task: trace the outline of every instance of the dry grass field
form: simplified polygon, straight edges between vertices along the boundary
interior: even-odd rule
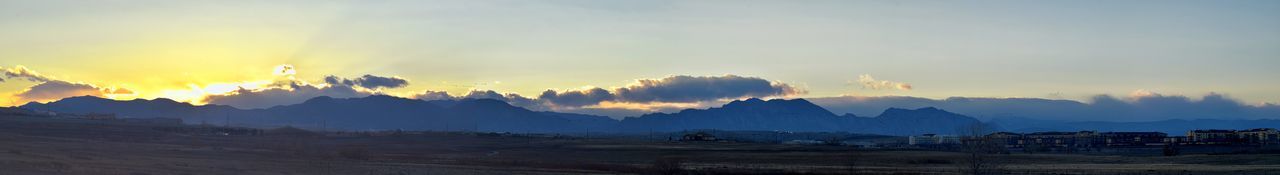
[[[146,125],[128,125],[94,121],[72,121],[0,116],[0,174],[392,174],[736,174],[957,174],[965,153],[916,150],[872,150],[835,146],[812,146],[733,143],[681,143],[609,139],[542,138],[451,133],[375,136],[319,136],[298,134],[251,136],[190,135],[158,131]],[[1053,154],[998,155],[1001,171],[1006,174],[1280,174],[1280,155],[1254,154],[1230,155],[1136,156],[1109,156]]]

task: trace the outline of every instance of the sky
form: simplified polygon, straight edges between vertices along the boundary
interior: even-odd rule
[[[953,97],[1064,99],[1090,103],[1103,94],[1117,97],[1186,96],[1192,101],[1221,94],[1244,105],[1261,106],[1280,102],[1280,6],[1280,1],[821,1],[238,1],[168,1],[124,0],[118,1],[0,0],[0,69],[7,73],[0,85],[0,106],[20,105],[30,101],[46,102],[70,95],[93,95],[116,99],[167,98],[198,104],[224,104],[251,109],[294,103],[316,95],[344,97],[383,94],[412,98],[464,97],[495,92],[504,98],[540,104],[548,110],[600,112],[615,109],[672,109],[710,106],[734,99],[754,97],[779,98],[872,97],[897,96],[943,99]]]

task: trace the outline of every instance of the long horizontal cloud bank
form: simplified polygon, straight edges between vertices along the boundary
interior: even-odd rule
[[[427,91],[415,96],[415,98],[425,100],[442,100],[471,98],[476,99],[496,99],[506,101],[514,105],[536,110],[551,110],[565,112],[578,112],[590,114],[617,116],[629,116],[652,112],[661,112],[673,110],[668,107],[653,107],[649,109],[609,109],[592,107],[606,102],[619,103],[649,104],[654,103],[696,103],[729,99],[772,97],[786,96],[806,93],[805,91],[787,84],[754,77],[746,77],[734,75],[714,76],[689,76],[682,75],[656,79],[642,79],[628,86],[610,89],[600,88],[591,88],[580,90],[568,90],[564,91],[548,90],[540,94],[536,98],[532,98],[510,93],[504,94],[493,91],[473,91],[464,95],[454,96],[444,92],[434,91]]]
[[[594,88],[583,90],[558,92],[549,90],[541,94],[538,98],[562,106],[583,106],[597,104],[605,101],[635,103],[665,102],[672,103],[684,103],[754,97],[767,97],[792,95],[804,93],[804,91],[784,83],[775,82],[755,77],[746,77],[734,75],[726,75],[724,76],[673,76],[660,79],[642,79],[629,86],[607,90],[600,88]]]
[[[981,98],[955,97],[939,100],[915,97],[894,96],[882,97],[840,97],[812,98],[811,101],[836,113],[851,113],[861,116],[873,116],[889,107],[905,108],[936,107],[982,119],[1009,117],[1071,121],[1152,121],[1174,119],[1280,119],[1280,106],[1270,104],[1259,106],[1246,105],[1221,94],[1209,94],[1198,100],[1194,100],[1186,96],[1149,94],[1148,95],[1124,98],[1119,98],[1107,95],[1099,95],[1092,98],[1088,103],[1068,100],[1056,100],[1032,98]]]
[[[390,88],[399,88],[408,86],[408,80],[397,77],[386,77],[370,75],[366,75],[353,79],[346,79],[331,75],[325,77],[324,81],[329,84],[334,85],[357,86],[369,89]]]
[[[804,93],[804,91],[784,83],[771,81],[761,78],[732,75],[716,76],[686,76],[682,75],[656,79],[642,79],[628,86],[610,89],[598,88],[562,91],[548,90],[535,97],[529,97],[511,93],[501,93],[490,90],[476,90],[456,96],[442,91],[427,91],[409,97],[425,100],[492,99],[502,100],[514,105],[534,110],[571,112],[584,111],[588,113],[616,116],[624,114],[629,115],[638,115],[643,113],[660,111],[654,108],[619,110],[597,110],[599,105],[606,102],[644,105],[655,103],[696,103],[729,99],[786,96]],[[264,88],[234,90],[230,93],[209,95],[203,98],[203,103],[228,105],[240,108],[266,108],[274,106],[300,103],[308,99],[321,96],[341,98],[361,97],[380,93],[382,89],[406,87],[410,82],[402,78],[368,75],[355,78],[343,78],[335,76],[327,76],[322,80],[324,84],[312,84],[291,78],[274,83]],[[592,111],[608,111],[604,113],[597,113]],[[293,74],[280,74],[288,77]]]
[[[82,96],[93,96],[102,97],[113,94],[131,94],[135,92],[122,88],[116,88],[100,87],[94,84],[79,82],[73,82],[57,79],[53,77],[41,74],[35,71],[22,66],[16,66],[9,68],[0,68],[3,73],[3,77],[13,80],[16,79],[29,81],[39,83],[13,94],[14,101],[19,102],[42,101],[51,101],[69,97]],[[0,83],[6,80],[0,77]]]

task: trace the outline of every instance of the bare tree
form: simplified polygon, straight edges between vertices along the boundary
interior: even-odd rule
[[[1005,148],[1001,140],[986,136],[995,132],[993,128],[983,123],[974,123],[961,128],[958,133],[961,138],[960,151],[965,155],[957,162],[958,168],[961,174],[981,175],[1002,174],[1006,173],[1005,161],[1000,153],[1005,152]]]

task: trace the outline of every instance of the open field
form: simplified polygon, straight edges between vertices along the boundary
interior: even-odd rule
[[[94,121],[45,119],[22,117],[0,117],[0,174],[663,174],[668,173],[691,174],[956,174],[964,153],[915,150],[870,150],[836,146],[810,146],[737,143],[682,143],[613,139],[545,138],[456,133],[373,136],[319,136],[293,133],[252,136],[190,135],[158,131],[147,125],[128,125]],[[1256,154],[1227,155],[1139,156],[1113,156],[1046,154],[1014,154],[997,156],[1003,171],[1009,174],[1280,174],[1280,155]]]

